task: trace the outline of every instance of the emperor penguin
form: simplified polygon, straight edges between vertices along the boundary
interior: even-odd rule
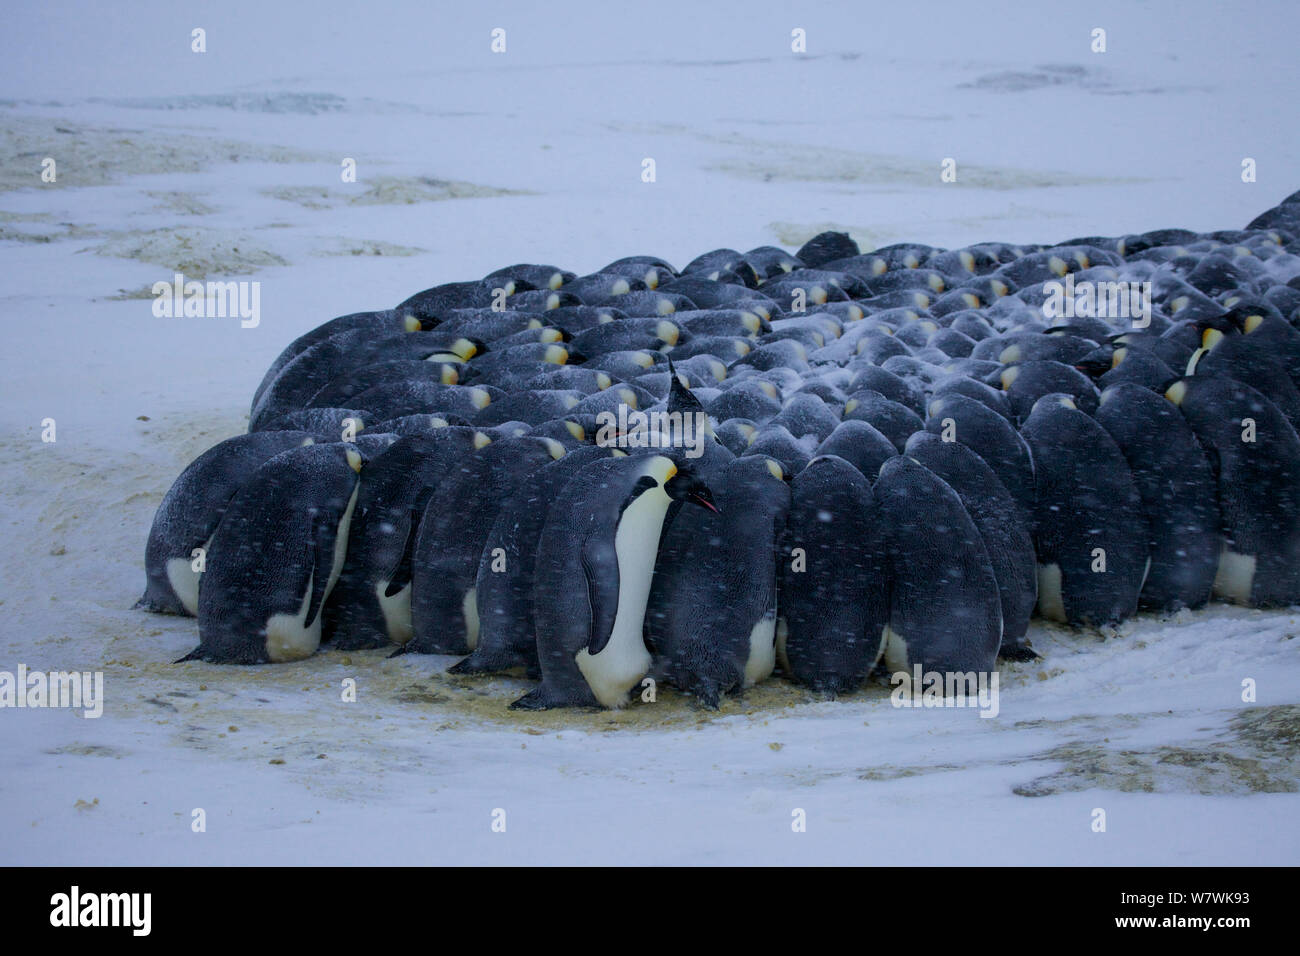
[[[161,613],[196,616],[201,572],[195,569],[205,566],[207,545],[231,500],[264,462],[285,450],[315,443],[316,437],[305,431],[276,431],[240,435],[217,444],[195,459],[174,482],[156,512],[149,534],[145,553],[146,591],[134,607]]]
[[[479,623],[478,641],[472,653],[448,670],[453,674],[493,673],[523,666],[535,680],[539,675],[533,605],[533,591],[538,544],[550,508],[566,484],[592,461],[625,454],[619,450],[590,445],[577,448],[525,477],[502,507],[485,543],[479,563],[475,587],[476,610]]]
[[[1037,400],[1021,432],[1033,455],[1035,482],[1034,538],[1039,580],[1039,614],[1065,624],[1113,625],[1134,615],[1149,565],[1148,532],[1138,491],[1124,455],[1102,426],[1075,406],[1072,396],[1054,392]]]
[[[535,570],[534,609],[542,684],[510,706],[515,709],[543,709],[566,706],[621,708],[629,692],[647,674],[653,661],[644,641],[644,621],[661,534],[672,504],[690,502],[716,511],[711,490],[695,477],[685,459],[679,464],[664,454],[599,460],[586,466],[565,487],[550,509],[538,546]]]
[[[411,605],[413,636],[395,653],[467,654],[475,649],[480,629],[475,587],[480,560],[496,518],[503,505],[523,478],[567,453],[564,444],[553,439],[525,436],[494,441],[463,460],[443,479],[425,507],[413,547]]]
[[[894,674],[910,674],[918,665],[924,672],[957,673],[992,673],[1003,636],[1002,603],[997,581],[982,538],[955,490],[914,458],[899,456],[885,463],[873,488],[882,522],[890,583],[888,620],[882,646],[885,665]]]
[[[1255,389],[1231,379],[1195,376],[1174,382],[1164,394],[1178,407],[1214,463],[1223,538],[1214,589],[1215,597],[1255,607],[1300,603],[1300,438],[1277,406]]]
[[[754,455],[729,461],[710,482],[720,512],[694,508],[679,515],[664,538],[654,576],[646,619],[646,637],[656,660],[653,673],[695,696],[700,705],[716,709],[723,693],[736,693],[770,676],[775,666],[775,622],[777,607],[777,540],[785,526],[790,499],[787,473],[776,460]]]
[[[213,663],[251,664],[297,660],[312,655],[321,639],[321,611],[344,566],[350,523],[357,499],[361,454],[345,442],[294,448],[275,456],[262,465],[231,502],[212,538],[199,591],[200,645],[180,661],[201,660]]]
[[[390,644],[405,644],[412,635],[411,612],[412,553],[419,522],[429,498],[454,467],[490,441],[488,436],[472,427],[439,427],[425,433],[401,437],[363,469],[356,511],[351,522],[346,565],[325,608],[324,638],[339,649],[377,648]]]
[[[1003,634],[998,654],[1000,658],[1023,661],[1037,658],[1026,639],[1028,625],[1037,601],[1037,579],[1032,537],[1028,524],[1015,500],[991,468],[973,451],[955,440],[947,442],[932,432],[919,432],[909,439],[904,454],[921,464],[955,491],[982,539],[1001,595]]]
[[[1151,565],[1140,596],[1140,607],[1160,612],[1199,607],[1209,601],[1219,561],[1220,526],[1215,477],[1211,463],[1196,436],[1175,405],[1156,392],[1130,381],[1105,388],[1095,419],[1114,440],[1127,461],[1140,497],[1148,528]]]
[[[777,655],[784,675],[817,691],[835,694],[855,690],[866,680],[880,657],[888,611],[888,583],[880,517],[870,483],[852,464],[832,454],[813,459],[793,480],[787,524],[781,540],[777,635]]]

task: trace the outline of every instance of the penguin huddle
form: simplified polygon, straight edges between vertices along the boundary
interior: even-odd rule
[[[1036,656],[1025,639],[1032,614],[1071,625],[1111,626],[1139,612],[1198,608],[1214,598],[1259,608],[1300,602],[1300,192],[1243,228],[1203,234],[1177,229],[1038,245],[985,242],[952,251],[908,242],[864,253],[845,233],[821,233],[792,255],[776,247],[706,252],[679,270],[657,256],[627,256],[585,277],[549,265],[523,264],[420,292],[391,309],[340,316],[296,339],[275,360],[252,399],[249,431],[210,448],[179,476],[157,512],[146,547],[146,610],[198,616],[200,645],[183,660],[249,664],[304,659],[322,645],[463,656],[452,672],[482,675],[520,668],[539,683],[512,707],[621,707],[648,678],[668,682],[710,707],[775,673],[831,695],[861,687],[875,671],[966,673]]]

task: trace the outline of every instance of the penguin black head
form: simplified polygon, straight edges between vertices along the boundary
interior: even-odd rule
[[[1114,365],[1114,356],[1122,347],[1117,348],[1111,345],[1103,345],[1075,362],[1074,367],[1091,378],[1097,378],[1109,371]]]
[[[664,490],[674,501],[697,504],[716,514],[721,513],[714,500],[713,494],[706,484],[685,464],[679,464],[675,472],[665,483]]]

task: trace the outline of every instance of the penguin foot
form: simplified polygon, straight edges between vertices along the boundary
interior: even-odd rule
[[[397,647],[387,658],[390,659],[406,654],[410,651],[409,641],[408,644],[404,644]]]
[[[1035,651],[1026,643],[1000,647],[998,654],[1000,659],[1016,662],[1023,662],[1041,659],[1041,655]]]
[[[201,644],[188,654],[174,661],[174,664],[197,660],[207,660]]]
[[[175,616],[192,616],[183,609],[152,599],[147,594],[142,597],[132,606],[132,610],[143,610],[153,613]]]
[[[509,708],[513,710],[547,710],[555,706],[550,697],[549,693],[543,685],[536,688],[510,704]]]
[[[461,675],[481,675],[498,673],[522,666],[523,662],[509,657],[495,657],[488,655],[481,656],[476,652],[448,668],[446,672]]]

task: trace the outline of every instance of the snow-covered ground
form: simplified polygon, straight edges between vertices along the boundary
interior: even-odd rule
[[[197,643],[196,622],[135,612],[149,520],[171,481],[204,448],[244,429],[248,401],[266,366],[294,336],[339,313],[391,306],[414,291],[518,261],[550,262],[583,274],[622,254],[655,253],[680,266],[707,248],[798,244],[830,225],[850,231],[865,248],[906,239],[951,246],[984,239],[1036,241],[1164,227],[1237,228],[1300,186],[1300,130],[1292,120],[1300,10],[1292,4],[828,4],[809,12],[784,3],[529,4],[315,3],[307,15],[259,3],[23,4],[6,9],[0,36],[0,429],[0,670],[102,670],[107,701],[99,720],[65,710],[0,710],[0,863],[784,863],[1295,863],[1300,857],[1300,610],[1262,612],[1218,606],[1165,620],[1140,616],[1109,637],[1036,625],[1031,637],[1043,661],[1003,667],[999,714],[891,708],[886,687],[827,702],[777,680],[706,715],[670,692],[620,713],[510,713],[523,681],[448,678],[448,658],[325,652],[304,663],[250,668],[170,663]],[[179,270],[190,278],[260,281],[262,320],[155,318],[148,288]],[[1258,183],[1240,181],[1242,158],[1257,160]],[[1107,53],[1090,52],[1092,28],[1107,30]],[[940,162],[957,160],[958,182],[940,183]],[[340,182],[343,159],[357,160],[357,183]],[[790,52],[793,29],[806,30],[807,54]],[[193,28],[206,30],[207,53],[190,51]],[[506,29],[506,53],[489,50],[494,27]],[[41,183],[43,158],[56,160],[57,182]],[[340,699],[346,677],[357,680],[357,702]],[[642,182],[642,159],[655,159],[657,181]],[[1094,808],[1107,811],[1107,832],[1093,832]],[[40,440],[45,418],[56,420],[56,442]],[[792,832],[793,810],[806,811],[807,832]],[[191,831],[194,809],[206,811],[206,833]],[[1244,679],[1256,681],[1257,701],[1242,703]]]

